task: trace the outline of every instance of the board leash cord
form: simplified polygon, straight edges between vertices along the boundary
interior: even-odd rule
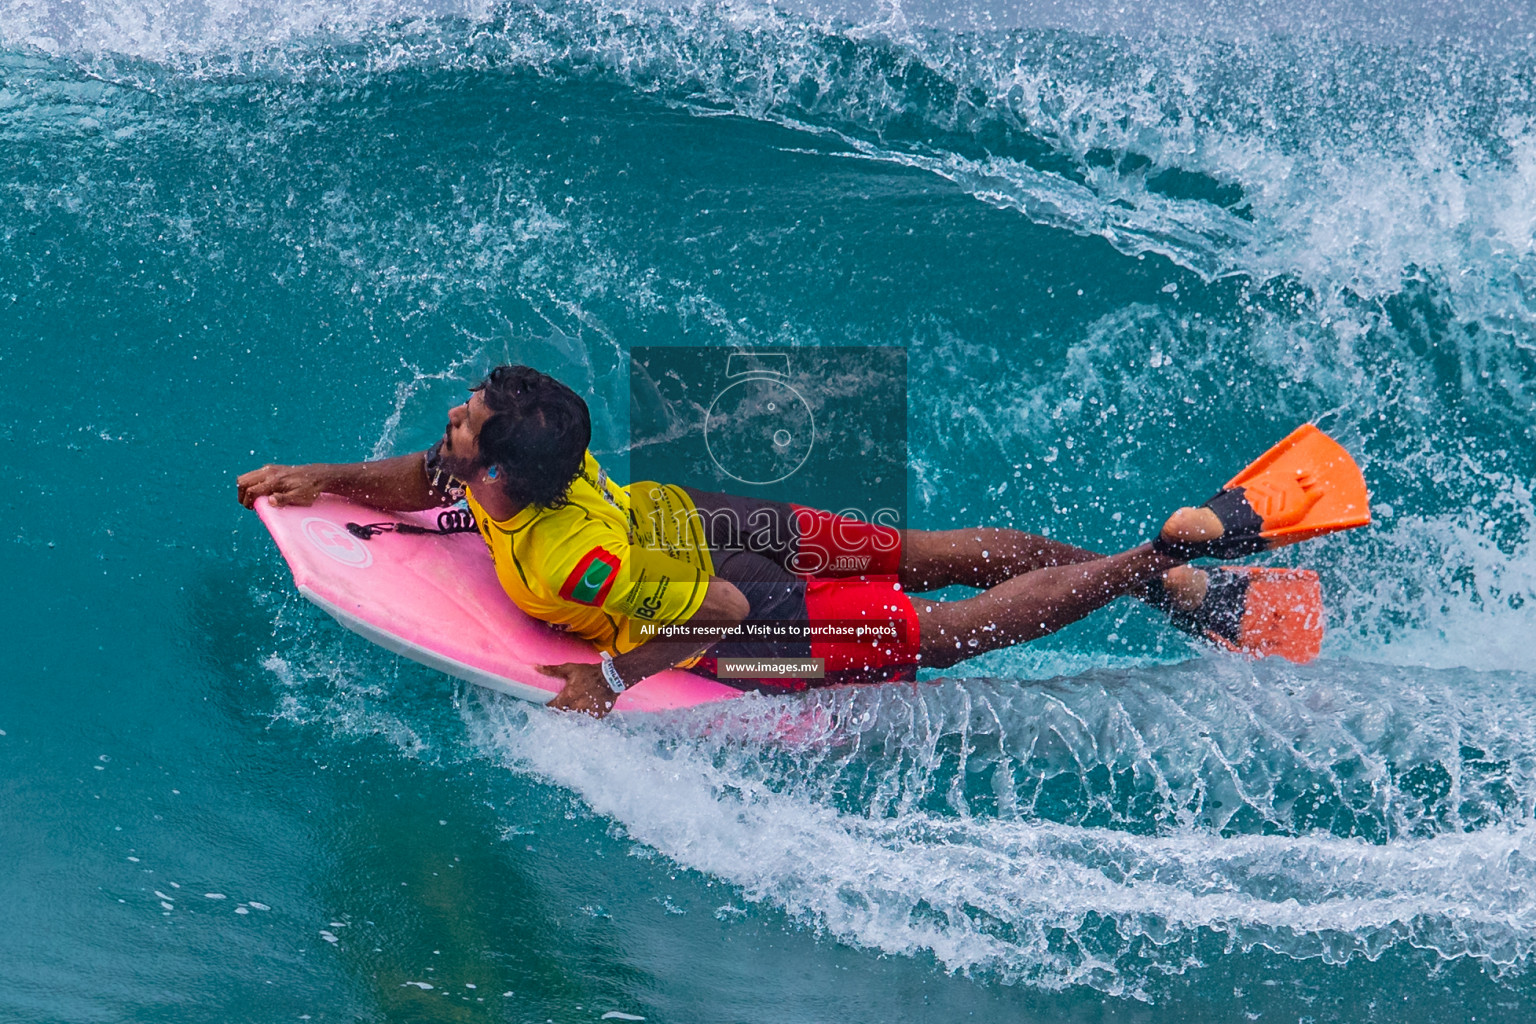
[[[411,523],[395,521],[366,524],[350,522],[344,524],[349,533],[365,541],[383,533],[391,532],[407,534],[442,535],[478,532],[472,513],[463,508],[452,508],[439,513],[436,527],[426,527]]]

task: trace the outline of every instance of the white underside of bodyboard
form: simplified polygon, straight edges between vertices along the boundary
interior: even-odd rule
[[[482,687],[534,703],[543,704],[553,699],[556,693],[492,674],[405,640],[352,615],[302,585],[297,588],[304,597],[331,616],[342,625],[373,643],[425,666]]]

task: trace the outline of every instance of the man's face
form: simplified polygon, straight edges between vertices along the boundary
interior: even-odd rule
[[[479,465],[478,436],[484,424],[492,415],[484,400],[481,392],[477,390],[472,392],[467,401],[450,409],[441,452],[445,466],[453,475],[465,480],[470,480],[476,476]]]

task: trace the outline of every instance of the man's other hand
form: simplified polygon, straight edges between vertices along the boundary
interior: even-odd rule
[[[578,711],[600,718],[612,710],[616,697],[603,678],[600,666],[596,664],[568,663],[554,666],[539,666],[541,674],[565,680],[565,684],[548,706],[555,709]]]
[[[246,508],[253,508],[257,498],[265,496],[276,506],[307,506],[312,504],[324,489],[325,477],[316,466],[295,466],[268,465],[246,473],[237,478],[238,499]]]

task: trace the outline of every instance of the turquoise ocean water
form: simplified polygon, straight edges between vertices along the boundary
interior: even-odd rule
[[[0,464],[4,477],[0,805],[0,1016],[5,1021],[596,1021],[615,1012],[654,1021],[1524,1021],[1536,1014],[1536,144],[1536,19],[1524,5],[1238,4],[927,6],[264,0],[0,0]],[[1251,663],[1197,649],[1140,607],[1117,606],[1047,642],[990,656],[925,687],[819,693],[830,728],[785,742],[782,703],[600,723],[543,713],[398,660],[347,633],[298,597],[263,528],[234,501],[234,476],[265,461],[349,460],[424,448],[466,386],[498,361],[527,361],[592,394],[597,450],[621,477],[627,464],[627,348],[638,343],[768,347],[899,344],[909,350],[910,515],[917,526],[1006,523],[1105,548],[1138,542],[1173,505],[1200,499],[1296,423],[1315,418],[1361,458],[1378,524],[1276,556],[1323,574],[1331,631],[1315,664]]]

